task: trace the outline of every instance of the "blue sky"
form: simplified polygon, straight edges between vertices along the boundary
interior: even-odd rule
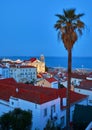
[[[86,14],[82,17],[81,21],[82,19],[86,25],[86,29],[83,32],[83,36],[79,38],[73,48],[73,56],[79,56],[77,57],[86,56],[92,56],[92,1],[90,0],[4,0],[0,1],[0,56],[38,56],[42,54],[44,54],[44,56],[67,56],[67,52],[62,43],[63,42],[58,42],[57,37],[57,32],[54,27],[55,22],[56,24],[57,18],[54,14],[62,14],[63,9],[77,8],[76,9],[76,14],[81,13],[82,13]]]

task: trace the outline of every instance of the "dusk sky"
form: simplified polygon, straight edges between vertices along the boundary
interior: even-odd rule
[[[83,35],[80,37],[76,43],[73,48],[73,56],[79,56],[77,57],[86,56],[92,56],[92,1],[90,0],[1,0],[0,3],[0,56],[39,56],[42,54],[45,56],[67,56],[67,52],[62,43],[57,40],[57,32],[54,27],[55,22],[56,24],[57,18],[54,14],[62,14],[64,8],[65,9],[76,8],[76,14],[80,13],[84,13],[85,15],[80,19],[86,24],[86,28],[83,32]]]

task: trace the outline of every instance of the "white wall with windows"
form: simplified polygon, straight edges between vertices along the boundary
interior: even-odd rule
[[[9,78],[10,77],[9,72],[9,68],[5,67],[0,67],[0,75],[4,78]]]
[[[92,90],[88,90],[79,88],[75,87],[77,88],[74,88],[74,91],[81,94],[88,95],[88,105],[91,105],[92,107]]]
[[[42,130],[45,128],[45,127],[48,120],[49,118],[53,124],[54,121],[55,125],[61,125],[61,127],[64,127],[66,123],[66,111],[65,107],[63,110],[61,107],[61,100],[58,96],[58,98],[48,102],[41,104],[39,104],[32,102],[17,98],[11,96],[9,100],[9,102],[5,102],[7,101],[0,100],[0,115],[14,109],[15,108],[20,108],[24,110],[31,110],[32,112],[33,117],[32,118],[33,125],[32,126],[32,130],[37,130],[35,129]],[[72,122],[72,118],[74,110],[75,104],[72,104],[70,111],[70,119]],[[80,104],[87,105],[87,99],[85,99],[78,102],[76,103]]]
[[[34,67],[29,66],[31,67],[24,66],[26,67],[22,66],[17,67],[19,66],[16,67],[15,65],[14,67],[10,67],[10,77],[12,77],[18,82],[25,82],[23,83],[28,82],[30,82],[37,79],[37,69]]]
[[[32,130],[39,129],[39,130],[43,130],[46,125],[46,124],[49,118],[50,119],[53,121],[55,121],[56,118],[56,122],[59,123],[60,114],[59,116],[60,110],[60,98],[58,98],[54,100],[50,101],[40,105],[38,104],[27,101],[24,100],[11,97],[10,100],[10,107],[17,108],[15,107],[20,108],[26,110],[32,110],[33,117],[32,118],[33,121]],[[42,120],[42,124],[41,122]]]

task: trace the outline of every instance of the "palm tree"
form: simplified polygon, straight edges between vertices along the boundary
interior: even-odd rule
[[[82,34],[82,31],[84,27],[84,23],[80,20],[80,16],[81,17],[85,14],[81,13],[83,14],[75,14],[75,9],[70,9],[66,10],[63,10],[63,15],[59,14],[56,14],[56,15],[59,19],[54,26],[56,29],[57,31],[58,29],[58,38],[63,41],[65,47],[68,52],[68,82],[66,94],[67,100],[66,115],[66,124],[67,130],[71,129],[70,128],[70,123],[69,125],[70,121],[70,97],[71,81],[71,76],[72,60],[72,50],[74,43],[78,40],[78,36],[80,36],[77,34]]]

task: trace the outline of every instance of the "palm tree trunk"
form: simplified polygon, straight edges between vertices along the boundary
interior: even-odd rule
[[[66,126],[67,130],[70,130],[70,96],[71,82],[71,75],[72,61],[72,53],[71,49],[69,50],[68,51],[68,81],[66,94],[67,102],[66,115]]]

